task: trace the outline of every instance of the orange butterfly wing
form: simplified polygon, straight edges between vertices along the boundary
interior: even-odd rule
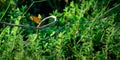
[[[30,19],[36,23],[39,24],[40,20],[38,17],[34,16],[30,16]]]
[[[38,17],[34,16],[30,16],[30,19],[36,23],[39,24],[40,22],[41,16],[42,15],[38,14]]]

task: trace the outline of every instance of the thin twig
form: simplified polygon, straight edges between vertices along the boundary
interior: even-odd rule
[[[45,28],[57,22],[56,16],[49,16],[45,18],[39,23],[39,25],[37,27],[33,26],[28,26],[20,24],[18,24],[20,25],[11,23],[5,22],[0,22],[0,24],[4,24],[10,26],[16,26],[26,28],[39,29]],[[53,18],[54,20],[54,21],[48,24],[41,26],[40,25],[42,22],[50,18]],[[34,1],[25,12],[22,16],[24,16],[34,3],[43,2],[41,1]],[[4,12],[6,13],[8,9],[7,7],[7,10]],[[47,0],[42,0],[45,1]],[[9,7],[9,6],[8,5],[8,7]],[[1,17],[1,19],[2,19],[2,18]],[[40,26],[40,27],[39,28],[39,26]]]
[[[118,4],[114,7],[108,10],[103,14],[101,15],[93,21],[94,23],[97,19],[98,20],[103,17],[111,11],[119,6],[120,6],[120,3]],[[87,33],[89,32],[86,30],[90,28],[91,28],[93,23],[91,23],[91,26],[90,24],[88,28],[87,27],[84,34],[78,42],[77,41],[77,45],[80,41],[81,40],[82,40]]]
[[[38,27],[32,26],[28,26],[20,24],[18,25],[19,24],[15,24],[4,22],[0,22],[0,24],[3,24],[11,26],[16,26],[25,28],[29,28],[32,29],[30,28],[35,29],[40,29],[45,28],[57,22],[57,20],[55,16],[50,16],[49,16],[45,18],[42,20],[50,19],[48,18],[53,18],[54,17],[54,21],[48,24]]]
[[[103,17],[111,11],[116,8],[120,6],[120,3],[118,4],[112,8],[108,10],[103,14],[98,17],[97,19],[99,19]]]
[[[41,1],[33,1],[26,11],[24,13],[22,16],[24,16],[32,6],[35,2],[36,3],[45,1],[47,0],[43,0]]]
[[[6,9],[4,13],[0,19],[0,22],[8,10],[10,6],[11,3],[9,1],[9,4]]]

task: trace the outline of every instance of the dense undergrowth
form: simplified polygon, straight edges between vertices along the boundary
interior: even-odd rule
[[[68,3],[63,10],[63,12],[59,12],[57,9],[52,12],[54,13],[49,13],[49,15],[54,15],[57,17],[58,21],[57,23],[49,27],[39,30],[39,32],[38,33],[36,29],[27,29],[20,27],[13,26],[9,26],[2,24],[0,24],[0,59],[3,60],[8,60],[6,59],[14,60],[12,59],[19,60],[54,60],[66,60],[70,59],[81,60],[119,60],[120,58],[120,27],[119,29],[120,23],[120,17],[119,19],[120,13],[120,6],[110,10],[111,8],[117,6],[117,4],[120,2],[118,1],[114,3],[113,4],[110,0],[108,1],[101,0],[101,1],[96,0],[91,0],[87,1],[83,0],[81,1],[77,0],[75,1],[71,1],[69,5]],[[33,23],[32,25],[36,26],[36,24],[28,19],[27,18],[23,18],[22,16],[25,12],[27,8],[27,6],[23,6],[20,8],[15,6],[17,5],[12,0],[8,2],[6,2],[5,6],[2,6],[1,9],[0,16],[1,20],[0,21],[3,21],[11,23],[20,24],[31,25],[28,23]],[[30,15],[29,11],[26,15]]]

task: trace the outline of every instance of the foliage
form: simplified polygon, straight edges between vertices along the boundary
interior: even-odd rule
[[[101,15],[103,15],[109,10],[111,5],[108,5],[112,2],[102,0],[101,2],[93,0],[89,0],[87,1],[83,0],[81,1],[82,0],[75,2],[76,1],[71,1],[69,5],[66,6],[63,10],[63,12],[59,12],[57,9],[51,13],[50,14],[50,15],[54,15],[56,16],[58,20],[57,24],[51,26],[40,30],[38,31],[34,29],[26,29],[19,27],[14,26],[14,27],[3,25],[1,25],[0,30],[0,59],[8,59],[13,60],[11,59],[20,60],[48,60],[46,59],[53,60],[59,60],[63,59],[68,60],[68,59],[85,60],[89,60],[93,59],[98,60],[104,59],[102,60],[114,60],[112,59],[119,60],[120,58],[120,33],[119,22],[115,22],[120,20],[116,20],[119,15],[120,11],[119,7],[116,8],[111,11],[104,16]],[[22,14],[23,15],[27,7],[25,6],[24,6],[21,8],[17,7],[14,5],[5,5],[9,7],[9,9],[5,11],[6,7],[0,12],[5,13],[5,14],[0,15],[1,21],[4,21],[17,24],[22,24],[29,25],[31,24],[27,24],[30,20],[26,18],[23,18]],[[27,15],[30,15],[28,12]],[[115,7],[117,5],[116,3]]]

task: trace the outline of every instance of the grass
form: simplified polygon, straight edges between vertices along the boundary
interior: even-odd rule
[[[0,31],[0,59],[4,60],[8,59],[13,60],[13,59],[18,60],[66,60],[70,59],[81,60],[102,60],[100,59],[107,60],[114,60],[112,59],[119,60],[120,58],[120,47],[119,49],[120,43],[120,33],[119,22],[116,22],[116,19],[120,19],[118,18],[120,12],[119,7],[113,8],[114,9],[110,10],[111,5],[108,5],[112,2],[109,0],[108,2],[106,1],[96,1],[92,0],[86,1],[82,0],[84,1],[74,2],[76,1],[71,1],[70,4],[65,7],[62,12],[57,11],[57,9],[51,13],[50,14],[50,15],[54,15],[56,16],[58,20],[57,24],[51,26],[40,30],[37,33],[36,31],[38,30],[32,29],[25,29],[21,27],[11,26],[7,26],[3,24],[1,24]],[[15,7],[15,5],[9,5],[12,6],[6,5],[10,8],[2,8],[7,10],[1,12],[6,14],[4,14],[0,15],[1,21],[4,21],[17,24],[25,24],[29,25],[31,24],[27,24],[28,19],[22,17],[26,9],[25,5],[21,8]],[[114,7],[117,6],[118,3],[116,1],[116,4],[112,4],[116,6],[112,6]]]

